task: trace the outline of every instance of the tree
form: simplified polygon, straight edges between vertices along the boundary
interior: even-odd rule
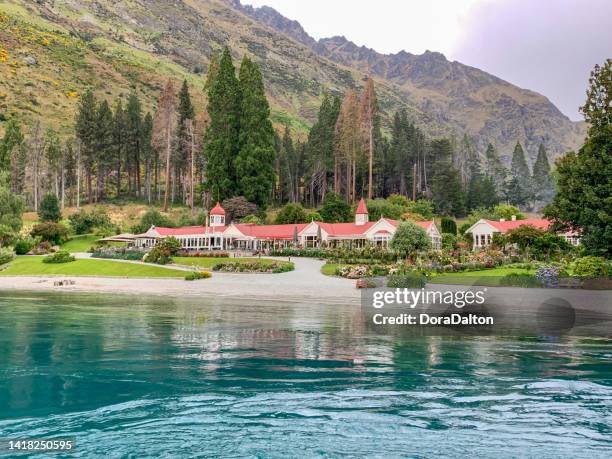
[[[93,199],[92,176],[96,158],[96,140],[98,135],[97,110],[97,103],[94,94],[89,88],[81,97],[77,110],[75,129],[77,138],[80,143],[80,149],[82,161],[85,170],[87,185],[88,200],[91,203]]]
[[[192,169],[193,159],[194,134],[195,112],[192,103],[188,85],[186,80],[184,80],[179,94],[178,113],[177,150],[173,163],[173,184],[172,188],[173,192],[173,201],[176,186],[182,183],[182,190],[183,198],[187,198],[187,183],[189,183],[189,196],[191,196],[193,186],[192,179],[193,173]]]
[[[347,222],[353,218],[350,205],[347,203],[335,193],[330,192],[326,194],[322,207],[319,209],[319,213],[323,221],[328,223]]]
[[[12,231],[17,232],[22,228],[22,216],[25,206],[23,199],[19,196],[11,192],[9,188],[9,183],[8,173],[0,170],[0,225],[10,228]]]
[[[135,197],[140,198],[141,186],[141,182],[140,165],[141,161],[143,137],[142,126],[142,110],[140,101],[135,91],[131,91],[124,114],[125,128],[124,133],[125,153],[128,176],[128,188]],[[173,137],[176,122],[168,111],[175,107],[176,104],[173,84],[169,80],[161,95],[158,105],[158,112],[161,118],[159,127],[162,131],[160,134],[164,139]],[[169,147],[172,148],[172,141]]]
[[[520,226],[507,232],[506,235],[507,241],[512,244],[517,244],[520,249],[524,250],[532,244],[534,240],[538,238],[544,234],[544,231],[536,228],[530,225],[520,225]]]
[[[304,208],[299,204],[291,203],[286,205],[281,209],[277,215],[275,222],[277,224],[304,223],[306,220],[306,214]]]
[[[365,139],[366,147],[368,154],[368,191],[367,195],[368,199],[372,199],[373,195],[373,176],[374,154],[374,133],[376,118],[378,115],[378,107],[376,95],[372,78],[368,76],[365,89],[360,100],[360,116]]]
[[[114,131],[113,114],[106,100],[104,100],[98,106],[96,113],[96,134],[94,138],[95,156],[95,163],[97,171],[97,184],[95,192],[95,200],[98,201],[104,197],[106,189],[105,190],[106,177],[112,166],[112,156],[114,147],[113,143],[114,139]]]
[[[51,193],[47,193],[43,198],[40,204],[38,212],[38,217],[41,222],[59,222],[62,217],[57,196]]]
[[[507,179],[508,172],[506,168],[503,164],[496,150],[493,145],[489,143],[486,150],[485,157],[485,175],[493,182],[496,193],[498,196],[505,192],[505,186]]]
[[[612,59],[607,59],[602,66],[596,65],[589,80],[590,86],[587,92],[587,100],[581,110],[590,125],[586,142],[577,154],[572,152],[556,161],[557,193],[552,203],[545,211],[545,216],[553,220],[557,229],[568,228],[581,231],[582,235],[581,242],[588,254],[608,257],[612,256],[612,180],[612,125],[611,121],[612,115],[610,110],[612,93]]]
[[[12,160],[17,150],[23,147],[24,143],[24,137],[19,124],[16,119],[12,118],[8,120],[5,126],[5,130],[3,138],[0,141],[0,171],[4,170],[8,170],[11,168]]]
[[[532,182],[534,186],[533,192],[534,201],[541,201],[545,203],[549,203],[551,202],[555,192],[555,186],[550,171],[550,166],[545,148],[543,144],[540,144],[537,157],[533,167]]]
[[[234,161],[239,149],[239,138],[241,99],[239,83],[236,76],[229,49],[226,47],[223,51],[215,77],[208,90],[208,112],[210,119],[205,138],[206,178],[205,189],[210,192],[215,200],[222,200],[236,195],[237,189]]]
[[[414,223],[409,221],[405,221],[400,224],[392,238],[390,244],[391,249],[406,258],[411,257],[418,251],[427,250],[431,248],[431,239],[423,228]]]
[[[441,232],[456,235],[457,233],[457,226],[455,220],[451,218],[445,217],[443,217],[441,221]]]
[[[150,204],[152,199],[152,179],[151,174],[156,162],[156,154],[152,144],[153,132],[153,124],[154,126],[153,118],[150,112],[147,112],[143,121],[142,130],[142,148],[144,164],[145,182],[145,188],[144,192],[148,204]]]
[[[361,142],[359,126],[359,105],[357,96],[355,92],[351,90],[346,93],[336,122],[334,140],[334,193],[341,195],[344,188],[344,194],[348,202],[354,202],[356,198],[356,186],[357,164],[358,158],[361,152]],[[344,165],[344,177],[342,170]]]
[[[511,167],[510,180],[508,185],[507,194],[508,201],[512,204],[520,206],[527,204],[530,199],[532,193],[531,180],[531,176],[523,148],[519,142],[517,142],[514,149],[511,162]]]
[[[151,226],[162,227],[175,227],[174,223],[166,216],[160,213],[158,210],[151,208],[146,211],[142,216],[139,223],[133,226],[131,229],[132,232],[137,234],[146,232]]]
[[[166,161],[165,178],[165,184],[163,210],[167,212],[170,188],[170,174],[171,156],[175,139],[177,123],[176,104],[177,106],[176,97],[172,80],[168,79],[166,84],[160,96],[157,109],[154,120],[154,146],[160,150],[165,150]]]
[[[465,215],[465,197],[461,183],[459,172],[454,169],[450,161],[442,160],[444,161],[437,161],[434,166],[435,174],[432,180],[432,197],[436,211],[439,215],[451,215],[459,217]]]
[[[237,196],[235,197],[226,199],[222,202],[222,206],[226,213],[226,222],[239,221],[246,216],[258,214],[259,210],[256,204],[250,202],[243,196]]]
[[[247,199],[263,208],[268,204],[271,198],[274,184],[274,132],[269,118],[270,112],[264,89],[262,77],[258,66],[245,56],[240,67],[239,82],[241,98],[240,103],[240,127],[238,152],[234,162],[238,188]]]
[[[31,236],[35,238],[39,237],[43,241],[49,242],[56,245],[60,245],[68,239],[68,230],[63,224],[49,221],[40,223],[34,226],[30,232]]]

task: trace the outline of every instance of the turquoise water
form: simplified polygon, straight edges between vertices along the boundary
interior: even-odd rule
[[[532,337],[404,337],[375,335],[365,329],[359,310],[353,307],[303,304],[221,303],[210,299],[174,300],[127,297],[0,293],[0,438],[75,437],[78,457],[164,456],[335,457],[343,455],[389,457],[487,456],[508,457],[609,457],[612,452],[612,339],[564,338],[554,341]]]

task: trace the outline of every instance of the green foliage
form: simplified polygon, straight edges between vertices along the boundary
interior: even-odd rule
[[[279,212],[276,218],[275,223],[280,224],[303,223],[307,221],[305,209],[299,204],[295,204],[291,203],[284,206]]]
[[[35,238],[40,238],[41,241],[45,241],[55,245],[59,245],[68,240],[68,230],[64,224],[52,222],[43,222],[45,223],[40,223],[34,226],[31,231],[31,236]]]
[[[177,254],[181,247],[180,241],[173,237],[166,237],[160,242],[144,257],[144,261],[151,263],[162,264],[162,265],[170,263],[172,259],[172,256]]]
[[[185,279],[186,281],[190,281],[202,279],[207,279],[212,277],[212,273],[208,271],[192,271],[185,275]]]
[[[1,266],[12,261],[15,257],[15,253],[12,248],[6,247],[0,247],[0,266]]]
[[[525,215],[515,206],[504,204],[500,204],[495,206],[489,214],[489,219],[496,220],[502,219],[511,220],[514,215],[517,220],[521,220],[525,219]]]
[[[242,218],[239,223],[248,224],[254,224],[259,225],[263,223],[261,219],[256,215],[252,215],[252,214]]]
[[[322,207],[318,210],[323,222],[329,223],[348,222],[352,220],[353,216],[351,208],[344,200],[334,193],[331,192],[326,194]]]
[[[495,232],[497,233],[493,233],[492,240],[492,245],[493,247],[498,249],[502,249],[508,244],[508,240],[505,234],[499,233]]]
[[[506,196],[509,202],[515,205],[526,205],[532,197],[532,189],[531,176],[523,148],[518,141],[512,154],[510,180],[507,186],[507,191]]]
[[[240,119],[241,101],[240,89],[229,49],[226,47],[223,51],[213,80],[208,89],[208,112],[210,119],[205,138],[205,145],[204,152],[207,164],[207,175],[210,179],[206,183],[206,188],[215,200],[223,200],[236,195],[237,187],[236,172],[234,168],[234,160],[239,150]]]
[[[23,199],[19,196],[11,192],[8,186],[8,174],[0,170],[0,225],[4,225],[17,232],[22,228],[22,216],[25,206]]]
[[[532,245],[534,241],[544,235],[544,231],[538,229],[530,225],[520,225],[520,226],[511,230],[506,233],[506,237],[509,243],[518,245],[520,249],[525,250],[527,247]]]
[[[553,220],[557,228],[581,229],[582,234],[581,243],[588,254],[607,257],[612,256],[612,179],[612,117],[610,110],[612,87],[612,59],[607,59],[603,66],[597,65],[591,74],[590,87],[587,92],[587,101],[581,110],[591,125],[585,144],[577,154],[572,152],[556,161],[557,193],[552,204],[545,211],[545,216]]]
[[[442,233],[442,248],[446,250],[454,250],[456,247],[457,242],[459,242],[459,241],[458,237],[454,234],[448,233]]]
[[[11,245],[17,236],[17,233],[10,227],[6,225],[0,225],[0,247],[4,246]]]
[[[75,257],[70,254],[69,252],[65,251],[59,251],[54,253],[43,258],[43,263],[50,263],[55,264],[72,262],[75,261]]]
[[[551,175],[551,170],[546,150],[543,144],[540,144],[537,157],[533,167],[532,181],[533,185],[534,200],[538,201],[542,201],[547,203],[551,202],[555,192],[555,187],[553,179]]]
[[[232,221],[238,221],[243,218],[250,215],[258,215],[258,207],[255,203],[250,202],[243,196],[237,196],[232,198],[227,199],[222,202],[222,206],[226,212],[226,222],[228,223]]]
[[[434,165],[435,174],[432,180],[432,196],[436,213],[440,215],[451,215],[460,217],[465,215],[465,196],[458,171],[455,170],[451,161],[437,161]]]
[[[143,250],[123,247],[98,247],[92,252],[91,257],[94,258],[111,259],[115,259],[135,261],[139,261],[143,260],[145,253]]]
[[[68,219],[72,228],[76,234],[88,234],[95,228],[112,228],[112,223],[110,217],[104,208],[96,208],[89,212],[83,209],[69,216]]]
[[[550,232],[544,232],[543,234],[535,238],[531,243],[531,248],[535,257],[539,259],[545,258],[549,258],[554,255],[558,255],[568,251],[573,247],[564,239],[566,238]]]
[[[320,213],[317,211],[312,211],[308,213],[307,212],[305,222],[320,221],[322,221],[322,217]]]
[[[391,194],[391,195],[387,197],[387,200],[390,204],[395,205],[402,207],[408,207],[411,203],[413,201],[411,201],[406,197],[402,195],[398,194]]]
[[[606,277],[611,275],[610,269],[603,257],[593,256],[587,256],[575,259],[571,265],[571,269],[574,275],[592,278]]]
[[[19,124],[13,117],[5,124],[4,135],[0,142],[0,171],[9,169],[11,162],[11,160],[15,155],[18,150],[24,147],[24,137]]]
[[[399,224],[397,229],[391,240],[390,246],[392,250],[401,255],[407,257],[414,255],[418,251],[427,250],[431,248],[431,238],[429,237],[424,229],[414,223],[406,221]]]
[[[387,283],[387,287],[394,288],[414,288],[418,289],[426,287],[427,282],[427,278],[419,274],[413,273],[407,273],[409,274],[396,275],[392,275],[388,276]]]
[[[17,255],[24,255],[28,253],[34,246],[36,242],[33,238],[28,236],[29,237],[24,237],[17,240],[14,244],[14,249]]]
[[[220,262],[213,266],[213,271],[228,272],[246,272],[269,273],[279,273],[291,271],[294,269],[294,264],[290,262],[266,261],[229,261],[227,262]]]
[[[450,234],[455,235],[457,234],[457,226],[455,220],[451,218],[447,217],[443,217],[441,220],[441,232]]]
[[[134,234],[142,233],[146,232],[151,226],[162,227],[175,227],[174,223],[167,217],[155,209],[151,208],[145,212],[141,218],[139,223],[133,226],[131,230]]]
[[[241,64],[239,85],[240,89],[240,120],[239,143],[237,155],[234,160],[234,164],[238,187],[246,199],[262,207],[266,206],[270,199],[274,182],[274,132],[269,118],[270,112],[259,67],[245,56]]]

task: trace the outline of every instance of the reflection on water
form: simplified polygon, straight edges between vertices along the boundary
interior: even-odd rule
[[[566,455],[607,457],[612,447],[612,340],[564,337],[554,342],[539,337],[385,336],[366,330],[358,307],[303,304],[235,304],[207,299],[174,300],[116,296],[0,294],[0,437],[76,436],[80,455],[131,454],[182,454],[298,457],[316,455],[477,455],[520,456],[538,451],[538,456]]]

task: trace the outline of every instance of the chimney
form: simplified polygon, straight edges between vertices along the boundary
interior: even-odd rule
[[[516,215],[512,215],[511,218],[512,221],[516,221]]]

